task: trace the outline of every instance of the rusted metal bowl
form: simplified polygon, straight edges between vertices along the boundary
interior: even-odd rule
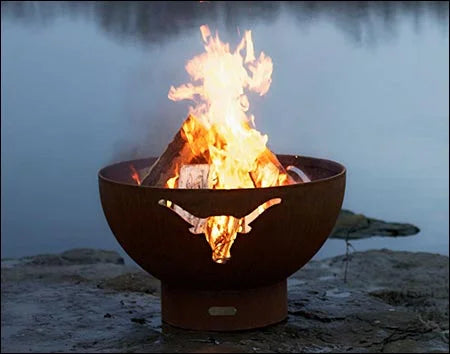
[[[346,172],[345,167],[333,161],[308,157],[300,157],[289,155],[276,155],[285,167],[292,165],[302,169],[310,178],[311,182],[286,186],[252,189],[216,190],[188,189],[170,189],[139,186],[131,179],[130,163],[138,169],[151,165],[157,158],[152,158],[123,162],[105,167],[98,173],[101,201],[106,218],[112,231],[120,244],[132,259],[144,269],[162,282],[162,319],[167,323],[184,328],[210,330],[233,330],[260,327],[283,320],[287,315],[286,278],[304,265],[316,254],[331,232],[337,219],[344,197]],[[269,208],[250,224],[252,229],[248,234],[238,234],[231,250],[231,259],[225,264],[214,263],[211,257],[211,249],[203,234],[194,236],[189,230],[190,225],[174,212],[158,203],[162,199],[171,201],[196,216],[203,218],[213,215],[230,215],[241,218],[245,216],[265,202],[274,198],[281,198],[282,202]]]

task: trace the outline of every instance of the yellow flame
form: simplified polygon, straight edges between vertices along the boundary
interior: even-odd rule
[[[169,188],[175,188],[178,177],[179,178],[178,174],[177,176],[170,178],[166,183],[166,187]]]

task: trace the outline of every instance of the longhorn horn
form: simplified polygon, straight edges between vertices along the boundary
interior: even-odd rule
[[[171,201],[162,199],[157,203],[166,207],[174,212],[191,225],[192,227],[189,228],[189,231],[194,234],[200,234],[204,232],[204,225],[206,221],[206,218],[200,218],[190,213],[181,207]]]
[[[243,230],[239,232],[242,233],[248,233],[251,231],[251,227],[248,225],[251,223],[257,218],[264,212],[268,209],[274,205],[280,204],[282,202],[282,198],[273,198],[260,205],[245,217],[245,222],[243,228]]]

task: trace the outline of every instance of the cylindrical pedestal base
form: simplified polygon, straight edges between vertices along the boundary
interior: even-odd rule
[[[241,330],[262,327],[282,321],[287,317],[287,280],[276,284],[252,289],[230,290],[200,290],[180,288],[171,284],[162,283],[161,305],[162,309],[162,320],[171,325],[187,329],[224,331]]]

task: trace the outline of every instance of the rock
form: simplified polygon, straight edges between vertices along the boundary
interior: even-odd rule
[[[120,275],[116,277],[102,281],[98,285],[99,288],[104,289],[110,289],[118,291],[128,291],[145,293],[150,294],[160,294],[160,283],[157,279],[142,271],[137,272],[129,273]]]
[[[147,321],[143,318],[131,318],[131,321],[137,323],[141,324],[145,324],[146,322]]]
[[[345,239],[348,237],[349,240],[366,238],[374,236],[389,236],[393,237],[415,235],[421,230],[413,225],[405,223],[401,223],[387,222],[380,220],[366,217],[362,214],[356,214],[348,210],[342,209],[339,216],[333,231],[330,237],[333,238]]]
[[[40,265],[49,266],[59,266],[68,264],[68,262],[63,259],[60,255],[50,254],[41,254],[43,255],[38,255],[29,257],[25,257],[21,260],[31,265],[35,265],[42,266]]]
[[[288,279],[288,319],[278,324],[255,330],[225,333],[180,330],[161,323],[158,281],[137,268],[109,263],[71,265],[33,266],[22,262],[2,268],[2,352],[50,351],[107,352],[352,352],[448,352],[449,315],[448,310],[449,257],[421,252],[397,252],[385,250],[352,253],[348,266],[347,282],[343,282],[346,257],[341,256],[319,261],[311,261]],[[75,274],[86,280],[77,284]],[[54,273],[65,274],[70,277],[54,276]]]
[[[24,257],[20,260],[30,265],[49,266],[73,265],[106,263],[124,264],[124,260],[116,251],[111,251],[92,249],[81,248],[77,249],[72,249],[59,254],[45,254],[28,257]]]
[[[421,315],[421,320],[424,324],[428,322],[427,326],[433,327],[433,323],[444,330],[448,329],[449,307],[448,301],[449,297],[449,258],[443,255],[420,252],[392,251],[384,249],[353,253],[349,262],[346,286],[364,290],[367,295],[378,299],[390,305],[394,308],[398,307],[412,309]],[[317,277],[317,265],[321,264],[320,274],[328,268],[329,277],[333,276],[342,279],[346,260],[346,256],[338,256],[333,258],[318,262],[312,261],[298,273],[302,274]]]
[[[124,260],[117,252],[113,251],[99,250],[81,248],[79,249],[72,249],[64,252],[60,255],[63,260],[67,261],[72,264],[90,264],[103,263],[124,264]]]

